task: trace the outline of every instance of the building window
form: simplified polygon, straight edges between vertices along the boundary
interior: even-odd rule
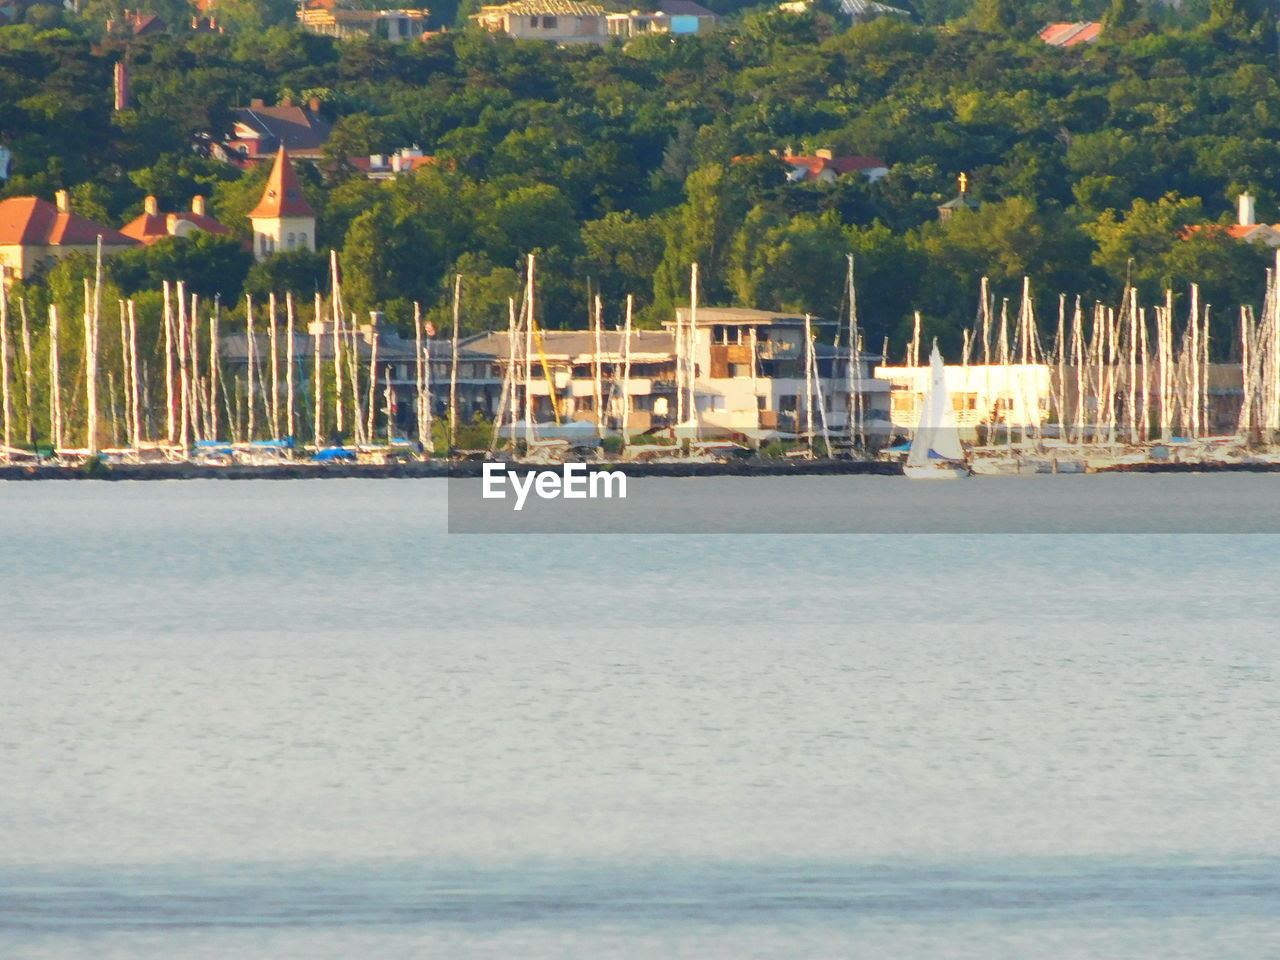
[[[538,28],[540,19],[538,16],[532,16],[529,18],[530,22],[530,27],[536,29]]]
[[[730,378],[748,378],[750,375],[750,365],[741,363],[730,363],[728,366],[728,374]]]
[[[287,248],[288,250],[292,250],[295,248],[296,238],[296,234],[292,233],[288,233]]]
[[[553,16],[544,16],[542,19],[542,24],[544,29],[557,29],[557,17]]]

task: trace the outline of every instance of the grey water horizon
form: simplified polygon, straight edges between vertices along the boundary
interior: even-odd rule
[[[0,763],[0,955],[19,958],[384,957],[1256,957],[1280,932],[1280,826],[1270,814],[1280,777],[1272,736],[1280,711],[1275,681],[1280,541],[1269,535],[446,536],[445,481],[199,482],[152,484],[11,484],[0,486]],[[1234,488],[1205,476],[1187,504]],[[1020,508],[990,486],[1002,512]]]

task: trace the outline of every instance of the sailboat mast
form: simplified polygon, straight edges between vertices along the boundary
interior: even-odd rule
[[[137,325],[134,302],[131,298],[127,303],[127,310],[129,334],[129,359],[131,390],[131,407],[133,419],[132,430],[134,437],[134,445],[140,448],[143,441],[143,433],[140,407],[141,395],[139,359],[137,341]]]
[[[532,443],[535,438],[534,427],[534,400],[531,389],[532,368],[533,335],[535,320],[535,259],[533,254],[528,254],[525,298],[524,384],[525,396],[525,435],[527,444]],[[544,376],[549,377],[551,372],[544,369]],[[553,406],[555,401],[551,398]]]
[[[369,369],[365,435],[368,442],[373,443],[375,428],[375,421],[378,354],[379,354],[379,332],[376,325],[376,314],[371,314],[370,335],[370,362]]]
[[[630,442],[630,416],[631,410],[630,387],[633,296],[628,293],[626,301],[623,337],[622,410],[622,443],[624,450]]]
[[[246,346],[247,368],[246,380],[247,386],[247,440],[252,443],[256,436],[255,399],[257,392],[256,368],[257,364],[257,348],[254,313],[252,295],[246,297]]]
[[[97,436],[98,418],[98,392],[97,387],[101,278],[101,239],[99,235],[96,251],[94,280],[91,304],[86,304],[88,321],[86,325],[86,382],[87,404],[87,439],[86,446],[90,456],[96,456],[98,452]]]
[[[48,309],[50,345],[49,359],[50,393],[50,414],[52,441],[56,451],[64,446],[60,353],[59,311],[56,304],[50,304]]]
[[[320,295],[317,291],[314,297],[313,306],[313,320],[311,329],[312,341],[312,382],[311,386],[313,413],[313,440],[317,453],[323,446],[323,422],[324,390],[322,357],[323,327],[323,315]]]
[[[188,326],[186,320],[186,299],[184,283],[180,280],[177,284],[177,318],[178,376],[180,396],[179,438],[184,458],[189,457],[191,448],[190,435],[190,418],[191,412],[189,404],[190,392],[189,386],[188,345]]]
[[[458,429],[458,374],[460,327],[462,274],[456,273],[454,279],[452,306],[451,355],[449,398],[449,449],[451,456],[457,445]],[[530,318],[532,318],[533,278],[534,266],[533,256],[529,254],[528,265],[529,301]],[[526,380],[526,393],[529,388]]]
[[[175,385],[174,356],[175,350],[170,282],[166,279],[163,283],[163,326],[165,349],[165,392],[166,414],[166,442],[173,445],[176,436],[174,390]]]
[[[10,385],[10,358],[8,328],[8,291],[0,287],[0,406],[2,406],[3,432],[3,460],[9,462],[12,443],[12,417]]]
[[[287,290],[285,302],[286,311],[285,358],[285,395],[286,409],[285,436],[291,439],[296,436],[295,399],[295,308],[292,292]]]
[[[132,388],[130,373],[126,307],[123,299],[118,299],[119,346],[120,352],[120,365],[123,381],[124,407],[124,435],[126,447],[136,446],[136,438],[131,438],[133,420],[131,408]]]
[[[806,313],[804,323],[805,352],[804,356],[805,370],[805,396],[806,438],[809,451],[813,452],[814,425],[813,418],[813,349],[811,321],[811,316]]]
[[[602,300],[598,294],[594,299],[594,308],[592,320],[594,361],[593,366],[593,409],[595,420],[597,438],[602,438],[604,434],[603,385],[601,329],[602,317]]]
[[[221,305],[220,296],[215,296],[213,310],[210,318],[209,339],[209,425],[209,439],[215,441],[219,438],[220,429],[218,404],[221,374],[219,326]]]
[[[188,317],[190,328],[188,337],[191,373],[190,383],[191,397],[190,405],[193,433],[196,440],[205,439],[209,431],[203,424],[207,422],[207,406],[200,372],[199,299],[197,294],[192,294],[190,310]]]
[[[420,302],[414,301],[415,355],[415,425],[419,445],[424,452],[430,452],[430,437],[427,418],[427,404],[425,376],[426,358],[424,354],[423,327]]]
[[[687,370],[686,381],[689,393],[687,407],[692,427],[692,440],[700,439],[699,412],[697,406],[696,383],[696,373],[697,369],[695,357],[697,319],[700,289],[699,276],[699,264],[695,262],[691,264],[689,325],[685,355]]]
[[[332,338],[335,396],[335,408],[336,430],[340,438],[344,431],[344,410],[343,397],[344,389],[342,363],[342,341],[341,337],[342,309],[337,254],[336,250],[331,250],[330,264],[331,282]]]
[[[277,324],[277,306],[275,292],[270,292],[268,299],[269,368],[270,380],[270,415],[272,439],[279,439],[281,435],[279,383],[279,354]]]

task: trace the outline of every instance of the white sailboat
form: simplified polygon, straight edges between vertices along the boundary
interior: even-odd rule
[[[956,419],[946,385],[943,361],[935,340],[930,359],[930,380],[923,399],[920,422],[915,432],[904,467],[905,476],[915,479],[945,479],[965,477],[971,474],[959,437]]]

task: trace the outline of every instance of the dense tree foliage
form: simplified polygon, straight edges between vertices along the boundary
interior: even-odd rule
[[[687,297],[689,263],[701,263],[704,301],[838,315],[847,253],[853,252],[870,342],[899,333],[915,308],[946,338],[972,319],[980,276],[1010,296],[1028,273],[1043,297],[1113,298],[1131,277],[1148,297],[1198,279],[1208,300],[1223,307],[1260,300],[1262,253],[1215,230],[1185,232],[1188,224],[1232,221],[1236,194],[1254,192],[1261,218],[1280,221],[1280,99],[1273,14],[1268,0],[1187,0],[1176,9],[1139,0],[1037,2],[913,0],[914,21],[891,16],[851,26],[830,11],[742,13],[717,34],[676,39],[655,34],[601,48],[511,41],[460,28],[414,44],[332,40],[298,32],[273,5],[221,35],[173,33],[120,45],[59,8],[26,7],[25,23],[0,29],[0,141],[15,154],[7,196],[71,189],[81,210],[120,224],[153,192],[170,209],[201,193],[242,240],[266,170],[240,171],[199,154],[203,138],[226,134],[234,106],[255,97],[319,97],[336,127],[323,164],[300,170],[309,200],[320,213],[319,240],[340,251],[348,303],[406,322],[415,299],[440,321],[448,316],[453,273],[465,274],[463,315],[469,330],[503,326],[528,252],[537,253],[544,324],[580,326],[596,293],[615,323],[630,293],[644,322],[656,323]],[[124,294],[190,269],[189,281],[225,298],[280,286],[307,295],[327,282],[324,257],[302,256],[254,267],[222,242],[199,241],[128,256],[111,268]],[[853,173],[830,183],[791,183],[771,150],[883,156],[890,173],[874,184]],[[369,182],[350,164],[353,157],[417,144],[437,161],[392,181]],[[1035,38],[1046,20],[1106,17],[1107,32],[1097,45],[1056,50]],[[111,64],[124,55],[132,62],[134,107],[110,112]],[[936,207],[955,195],[963,171],[980,206],[941,223]]]

